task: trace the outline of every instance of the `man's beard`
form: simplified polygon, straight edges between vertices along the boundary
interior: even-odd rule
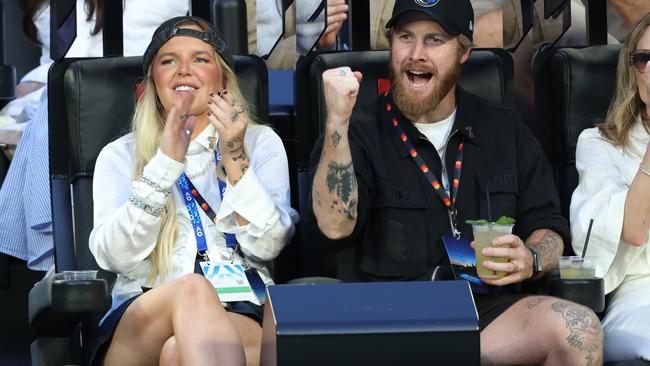
[[[389,69],[390,82],[394,99],[398,107],[403,114],[412,118],[416,119],[434,110],[456,83],[461,67],[459,63],[455,62],[450,70],[444,74],[440,75],[435,67],[422,70],[422,66],[415,69],[432,73],[433,83],[433,88],[429,93],[407,90],[402,79],[408,79],[407,73],[401,73],[397,74],[393,67],[391,62]],[[410,63],[403,66],[402,70],[414,69],[417,63]]]

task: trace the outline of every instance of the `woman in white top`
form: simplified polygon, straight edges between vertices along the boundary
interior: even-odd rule
[[[619,57],[616,92],[604,123],[582,132],[579,138],[576,153],[576,165],[579,175],[579,184],[573,195],[571,203],[571,226],[574,251],[581,253],[590,219],[595,218],[586,255],[596,257],[597,275],[604,277],[606,293],[611,293],[603,324],[604,334],[604,359],[610,361],[640,358],[650,361],[650,253],[648,249],[648,234],[650,227],[650,113],[650,13],[637,23],[625,42]]]
[[[214,364],[258,364],[260,351],[262,309],[256,297],[250,301],[231,301],[220,291],[223,284],[210,281],[202,274],[223,264],[238,264],[248,272],[251,287],[270,282],[272,262],[292,236],[297,215],[290,206],[287,158],[281,140],[270,128],[254,124],[240,92],[233,70],[232,56],[219,33],[203,20],[191,17],[177,17],[163,23],[156,31],[144,55],[145,91],[137,104],[133,119],[133,131],[106,146],[97,159],[93,182],[94,227],[90,237],[90,248],[100,267],[118,274],[112,293],[112,308],[100,325],[99,345],[93,363],[108,365],[175,364],[195,365]]]

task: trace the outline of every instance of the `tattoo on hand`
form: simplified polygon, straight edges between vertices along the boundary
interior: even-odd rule
[[[531,309],[535,307],[548,298],[542,297],[533,297],[531,298],[530,298],[527,304],[528,309]]]
[[[556,312],[560,313],[566,322],[566,326],[569,331],[569,335],[566,339],[570,345],[582,351],[586,352],[585,358],[588,365],[594,364],[598,358],[601,351],[600,346],[600,342],[602,330],[598,318],[586,307],[577,305],[564,301],[557,301],[551,305],[552,309]]]
[[[332,141],[334,148],[337,148],[339,144],[341,139],[341,135],[335,130],[333,134],[331,135]]]

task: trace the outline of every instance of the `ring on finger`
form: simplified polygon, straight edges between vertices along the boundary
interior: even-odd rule
[[[339,69],[339,75],[343,77],[344,76],[346,76],[347,72],[347,70],[345,69],[341,69],[343,68]]]
[[[192,133],[193,132],[188,129],[184,129],[184,131],[185,135],[190,136]]]

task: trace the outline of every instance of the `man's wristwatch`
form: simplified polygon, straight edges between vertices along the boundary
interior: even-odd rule
[[[541,272],[542,272],[542,265],[538,253],[534,248],[526,246],[531,253],[533,258],[533,273],[530,279],[531,280],[536,280]]]

